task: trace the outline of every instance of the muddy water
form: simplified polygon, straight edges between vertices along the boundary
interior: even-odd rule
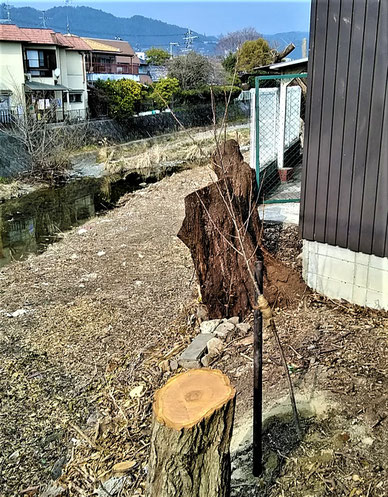
[[[48,245],[61,239],[64,231],[81,225],[97,214],[114,207],[118,199],[124,194],[144,187],[181,168],[181,166],[169,164],[152,171],[128,173],[125,178],[114,176],[108,176],[97,178],[81,178],[56,188],[48,188],[39,190],[19,198],[6,201],[0,204],[0,268],[14,261],[25,259],[30,254],[43,252]]]

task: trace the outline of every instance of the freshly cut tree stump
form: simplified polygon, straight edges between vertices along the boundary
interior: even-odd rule
[[[161,389],[156,392],[153,406],[154,414],[148,475],[147,497],[227,497],[230,493],[230,454],[229,449],[234,415],[235,399],[235,390],[231,385],[228,377],[218,370],[202,368],[188,371],[171,378]]]

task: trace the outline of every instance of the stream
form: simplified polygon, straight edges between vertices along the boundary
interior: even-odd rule
[[[168,175],[182,169],[182,165],[177,163],[166,163],[147,171],[127,172],[124,177],[118,175],[97,177],[84,177],[73,179],[61,186],[53,188],[45,188],[37,190],[18,198],[14,198],[0,203],[0,268],[15,261],[26,259],[30,254],[41,253],[51,244],[61,239],[65,231],[81,225],[91,218],[110,209],[114,208],[120,197],[126,193],[135,191],[159,180]]]

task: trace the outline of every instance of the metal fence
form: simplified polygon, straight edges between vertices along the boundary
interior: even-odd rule
[[[257,180],[260,189],[261,201],[265,203],[288,202],[300,202],[302,162],[304,139],[305,106],[307,86],[306,81],[307,73],[271,76],[260,76],[256,77],[254,105],[255,113],[253,125],[255,129],[254,135],[253,158],[256,165]]]
[[[33,118],[37,120],[41,120],[46,123],[76,123],[85,121],[89,118],[87,109],[76,109],[63,111],[63,108],[52,108],[47,111],[28,113],[29,118]],[[0,125],[5,126],[11,126],[24,118],[26,110],[23,106],[17,106],[4,109],[0,109]]]

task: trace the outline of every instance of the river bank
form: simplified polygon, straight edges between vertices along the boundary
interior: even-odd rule
[[[124,194],[144,187],[178,171],[198,165],[209,160],[214,147],[213,131],[209,129],[196,129],[122,144],[108,145],[82,151],[70,157],[73,165],[69,173],[68,181],[55,187],[42,184],[26,184],[19,181],[8,184],[0,184],[0,267],[26,257],[32,253],[39,253],[45,250],[47,246],[62,238],[64,232],[85,222],[96,214],[114,207],[118,199]],[[239,137],[242,148],[248,149],[249,131],[247,125],[235,125],[228,129],[227,137]]]

